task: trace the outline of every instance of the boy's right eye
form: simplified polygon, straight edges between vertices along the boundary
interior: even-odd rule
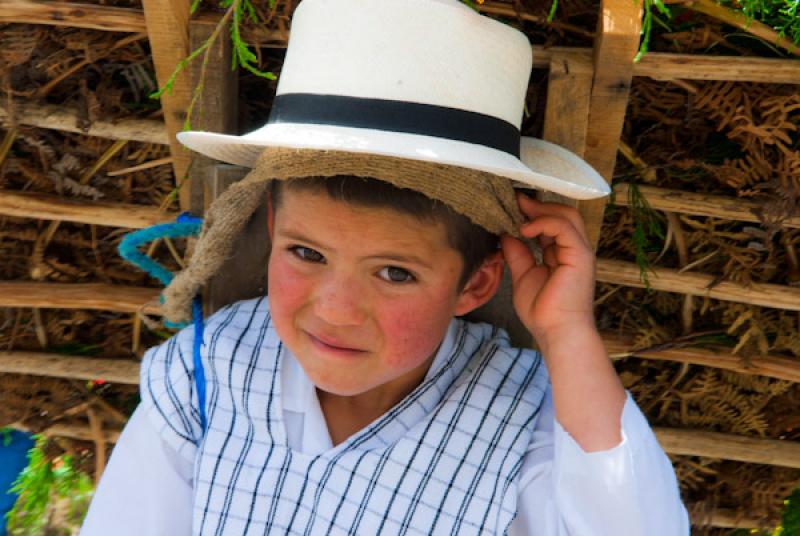
[[[317,251],[307,247],[301,246],[293,246],[289,248],[292,253],[296,256],[302,260],[310,262],[324,262],[324,257]]]

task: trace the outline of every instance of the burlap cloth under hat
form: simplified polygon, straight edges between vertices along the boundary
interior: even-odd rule
[[[519,236],[518,229],[523,220],[517,204],[511,180],[482,171],[427,162],[378,155],[309,149],[267,147],[259,157],[254,168],[244,179],[233,185],[211,204],[207,212],[201,233],[189,265],[177,275],[163,293],[164,301],[162,309],[167,320],[178,323],[191,321],[191,301],[199,290],[218,270],[231,253],[238,236],[253,214],[263,201],[270,181],[316,176],[330,177],[340,175],[370,177],[388,182],[398,187],[412,189],[443,203],[494,234]]]

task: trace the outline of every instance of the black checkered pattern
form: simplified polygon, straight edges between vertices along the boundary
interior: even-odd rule
[[[202,356],[206,369],[209,431],[202,437],[192,373],[191,326],[146,354],[142,369],[142,400],[166,442],[195,464],[193,534],[206,536],[272,534],[388,534],[460,535],[504,533],[516,513],[517,479],[548,381],[539,353],[510,347],[506,334],[488,325],[459,321],[454,347],[440,368],[386,414],[336,447],[315,456],[291,450],[282,416],[280,369],[288,354],[271,322],[268,299],[262,298],[229,305],[208,320]]]

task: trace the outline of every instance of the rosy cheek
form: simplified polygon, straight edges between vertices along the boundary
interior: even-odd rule
[[[302,305],[310,289],[309,280],[296,270],[287,262],[279,258],[271,258],[269,263],[268,276],[268,294],[270,298],[271,309],[274,316],[280,316],[291,315],[293,311]]]
[[[390,349],[386,356],[386,364],[393,369],[406,370],[418,366],[435,352],[443,337],[450,319],[446,311],[422,311],[417,307],[418,303],[394,307],[390,317],[384,317],[382,324],[386,344]]]

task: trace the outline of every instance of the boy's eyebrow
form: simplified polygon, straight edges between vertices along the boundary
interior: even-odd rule
[[[391,260],[402,262],[411,263],[417,264],[428,269],[433,269],[432,265],[417,256],[411,255],[380,254],[376,255],[372,255],[366,258],[371,258]]]
[[[322,245],[302,235],[290,230],[280,232],[288,239],[306,243],[311,246],[318,249],[326,249]],[[276,227],[276,231],[280,231],[280,229]]]

